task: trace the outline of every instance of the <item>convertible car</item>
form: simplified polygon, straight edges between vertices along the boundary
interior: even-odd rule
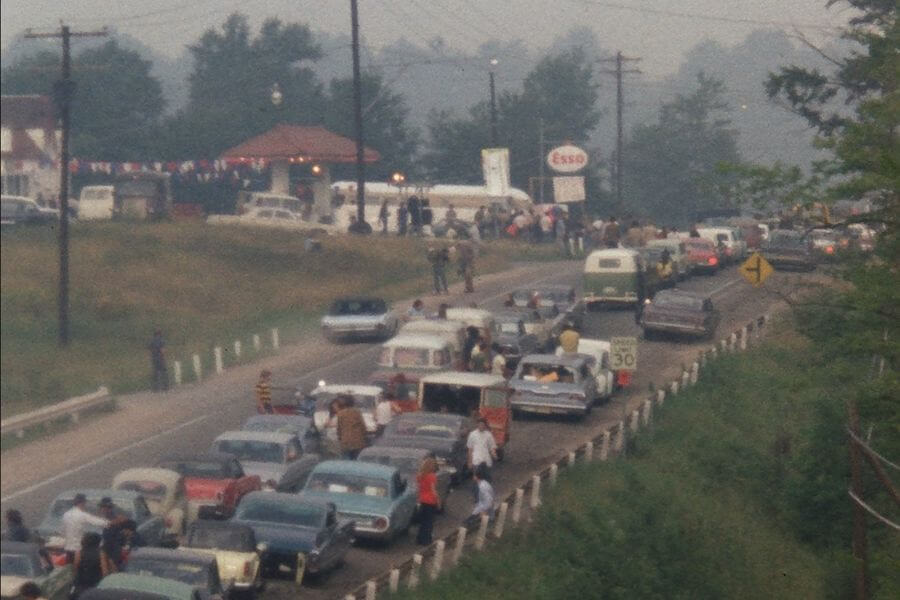
[[[354,536],[389,542],[408,529],[417,507],[417,495],[414,486],[408,485],[396,467],[357,461],[338,460],[323,462],[316,466],[300,496],[313,501],[334,503],[339,515],[354,522]]]
[[[252,528],[262,551],[262,564],[264,572],[273,573],[283,569],[292,572],[297,583],[301,583],[305,573],[318,574],[340,565],[349,549],[353,534],[353,521],[339,521],[335,506],[323,500],[302,495],[271,492],[255,492],[244,499],[231,522]]]
[[[191,525],[180,548],[193,552],[213,555],[217,563],[220,580],[234,591],[251,596],[262,587],[260,568],[260,554],[252,527],[233,522],[211,521],[198,521]]]

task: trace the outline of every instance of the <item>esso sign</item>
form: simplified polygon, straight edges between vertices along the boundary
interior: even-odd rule
[[[554,148],[547,154],[547,163],[549,167],[558,172],[566,173],[579,171],[587,165],[588,161],[588,155],[585,151],[578,147],[573,145],[565,145]]]

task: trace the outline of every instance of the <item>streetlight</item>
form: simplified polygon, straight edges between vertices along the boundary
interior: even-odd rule
[[[400,186],[404,183],[406,178],[404,174],[398,171],[399,172],[394,172],[391,176],[391,182],[395,185]]]
[[[278,83],[276,82],[271,86],[270,91],[270,99],[273,105],[277,107],[281,105],[283,101],[283,94]]]
[[[490,63],[491,67],[489,71],[490,105],[491,133],[491,140],[493,148],[498,146],[497,119],[494,67],[496,67],[499,62],[496,58],[491,58]]]

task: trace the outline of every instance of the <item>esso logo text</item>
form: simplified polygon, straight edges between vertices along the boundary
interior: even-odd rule
[[[547,163],[549,167],[558,172],[575,172],[580,170],[586,166],[588,161],[588,156],[586,152],[577,146],[571,145],[565,145],[554,148],[547,154]]]

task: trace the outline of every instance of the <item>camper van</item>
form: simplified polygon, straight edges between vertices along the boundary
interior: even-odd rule
[[[586,259],[584,269],[584,301],[587,306],[602,303],[615,303],[634,304],[646,295],[644,276],[644,262],[639,252],[625,248],[595,250]]]
[[[90,220],[110,220],[113,216],[115,201],[115,187],[110,185],[97,185],[95,186],[85,186],[81,191],[79,199],[78,212],[78,219],[83,221]]]

